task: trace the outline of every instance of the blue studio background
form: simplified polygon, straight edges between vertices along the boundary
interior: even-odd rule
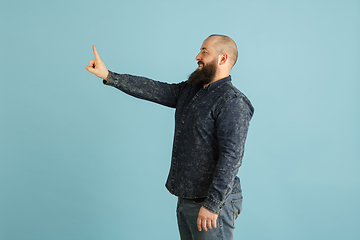
[[[152,103],[132,98],[114,88],[103,85],[101,80],[86,71],[85,67],[93,56],[91,46],[95,45],[107,68],[116,72],[140,75],[167,82],[184,81],[197,65],[195,59],[203,40],[212,33],[227,34],[235,40],[239,49],[239,59],[232,73],[234,85],[247,95],[255,107],[255,114],[250,126],[243,163],[239,173],[244,193],[243,211],[236,223],[235,239],[251,239],[298,240],[303,239],[360,240],[360,124],[360,0],[320,0],[288,1],[284,0],[180,1],[143,0],[127,1],[73,1],[1,1],[0,8],[1,34],[0,57],[0,240],[48,240],[179,239],[175,214],[176,198],[168,193],[164,186],[169,168],[173,134],[174,110]]]

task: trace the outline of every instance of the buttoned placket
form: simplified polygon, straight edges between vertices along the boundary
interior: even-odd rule
[[[178,141],[182,130],[185,124],[185,119],[187,115],[187,113],[189,109],[192,105],[204,92],[204,91],[209,89],[208,86],[205,88],[201,88],[194,96],[184,109],[183,112],[181,120],[181,124],[179,128],[176,133],[176,135],[174,141],[173,155],[172,159],[172,163],[175,167],[178,164],[176,160],[177,150]],[[174,192],[174,187],[176,170],[174,170],[179,168],[173,168],[171,183],[171,191]]]

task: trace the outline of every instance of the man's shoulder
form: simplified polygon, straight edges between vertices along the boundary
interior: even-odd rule
[[[235,101],[230,101],[234,104],[242,105],[244,104],[248,106],[253,113],[254,109],[254,108],[251,102],[247,96],[231,83],[231,81],[224,83],[223,86],[221,88],[223,92],[222,94],[225,101],[233,100]]]
[[[219,89],[221,93],[224,97],[241,97],[247,98],[238,88],[233,85],[231,81],[226,81],[228,82],[223,82],[225,83],[221,85]]]

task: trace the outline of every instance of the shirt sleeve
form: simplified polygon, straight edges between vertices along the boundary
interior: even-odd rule
[[[213,180],[208,193],[208,196],[203,206],[210,211],[219,215],[221,209],[224,205],[232,190],[235,178],[241,165],[244,152],[245,142],[249,126],[249,123],[253,114],[253,108],[250,102],[245,97],[240,95],[233,98],[225,102],[220,108],[217,115],[216,122],[217,134],[220,154],[213,177]]]
[[[134,97],[153,102],[166,106],[170,107],[175,108],[180,92],[183,87],[185,83],[180,83],[172,84],[156,81],[145,77],[135,76],[127,74],[119,74],[109,71],[108,81],[104,80],[103,83],[107,85],[112,86]]]

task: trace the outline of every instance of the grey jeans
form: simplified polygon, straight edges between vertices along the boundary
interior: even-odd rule
[[[210,229],[207,231],[199,231],[197,227],[197,222],[198,214],[203,202],[197,203],[191,200],[180,198],[178,199],[177,212],[178,225],[181,239],[182,240],[233,240],[233,231],[235,227],[235,221],[242,210],[242,192],[234,194],[231,194],[227,200],[224,206],[221,210],[217,220],[216,228]]]

